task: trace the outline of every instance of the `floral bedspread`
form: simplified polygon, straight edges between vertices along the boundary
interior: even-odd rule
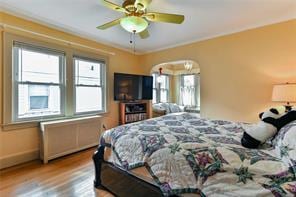
[[[296,178],[295,169],[296,163],[288,165],[276,156],[275,152],[272,147],[263,149],[247,149],[241,146],[240,140],[245,128],[249,126],[248,124],[217,120],[201,119],[197,115],[189,113],[182,113],[180,114],[172,114],[136,123],[120,126],[107,131],[103,135],[101,139],[101,144],[111,147],[116,159],[114,163],[124,169],[129,170],[142,166],[146,167],[148,171],[162,191],[165,196],[174,195],[180,195],[188,193],[195,193],[201,196],[296,196]]]

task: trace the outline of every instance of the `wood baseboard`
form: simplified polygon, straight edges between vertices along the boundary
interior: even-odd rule
[[[32,150],[28,151],[11,155],[4,157],[0,158],[0,169],[2,169],[16,165],[30,161],[34,160],[39,159],[39,150]]]

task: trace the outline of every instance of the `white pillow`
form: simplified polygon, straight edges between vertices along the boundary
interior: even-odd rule
[[[170,112],[169,104],[167,103],[160,103],[161,106],[166,110],[166,114],[169,114]]]
[[[169,104],[171,114],[172,113],[177,113],[182,111],[178,105],[174,103],[170,103],[172,104]]]
[[[165,108],[164,108],[159,104],[153,104],[152,108],[158,110],[165,110]]]

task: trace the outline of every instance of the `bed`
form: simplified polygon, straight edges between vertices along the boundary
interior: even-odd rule
[[[241,146],[240,140],[245,129],[249,127],[249,124],[229,121],[204,119],[193,113],[177,113],[139,122],[120,126],[104,132],[100,140],[100,145],[93,157],[96,175],[94,183],[96,188],[103,188],[118,196],[182,196],[186,197],[193,196],[296,196],[296,125],[295,121],[284,127],[274,139],[259,149],[247,149]]]

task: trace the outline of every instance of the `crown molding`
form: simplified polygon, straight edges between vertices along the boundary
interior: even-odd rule
[[[213,35],[214,36],[207,36],[200,38],[178,43],[173,45],[170,45],[166,47],[158,48],[160,49],[146,51],[140,54],[141,55],[143,55],[158,52],[166,50],[184,46],[204,41],[221,37],[225,36],[229,36],[233,34],[240,33],[245,31],[252,30],[264,27],[281,23],[291,21],[296,19],[296,16],[292,18],[289,17],[289,18],[282,19],[268,23],[263,23],[259,25],[253,25],[248,27],[222,33]]]

